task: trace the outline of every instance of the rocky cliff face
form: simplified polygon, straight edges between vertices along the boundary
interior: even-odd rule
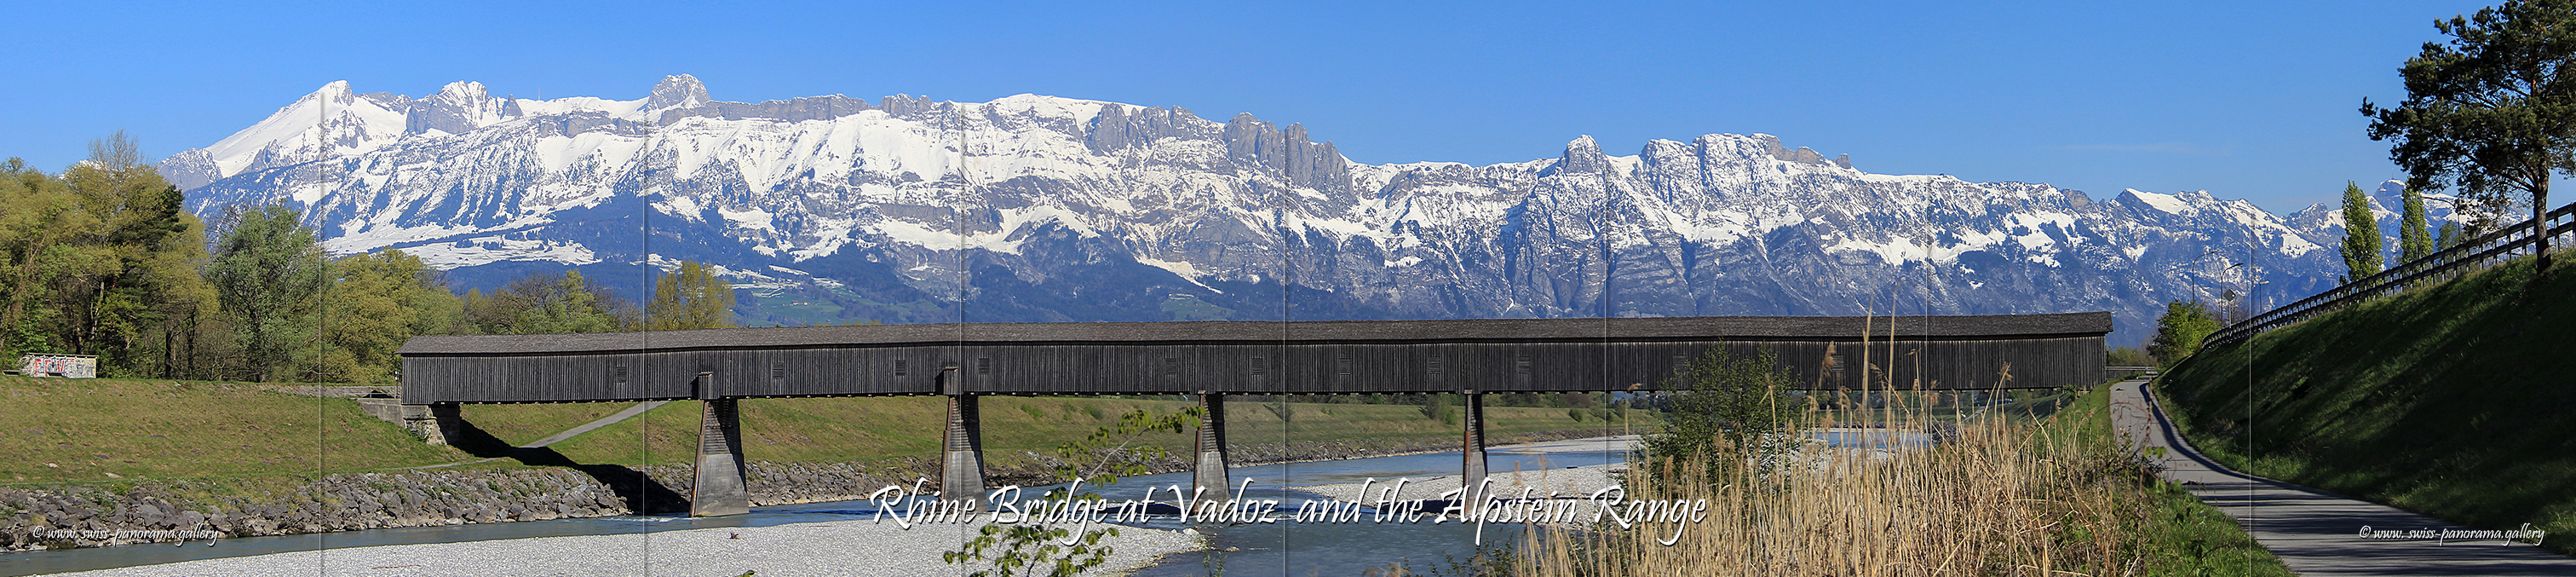
[[[1584,136],[1552,158],[1494,165],[1353,163],[1294,123],[1284,127],[1241,113],[1219,123],[1182,109],[1026,95],[970,104],[894,95],[873,103],[834,95],[757,103],[716,102],[694,77],[669,76],[643,100],[493,98],[482,85],[458,82],[427,98],[355,93],[336,82],[227,140],[162,161],[202,216],[229,204],[282,202],[302,207],[339,255],[394,247],[423,257],[463,285],[488,286],[525,273],[575,267],[637,296],[649,271],[689,259],[713,263],[748,291],[742,313],[753,323],[1506,317],[2009,313],[2111,310],[2119,315],[2114,344],[2143,341],[2162,302],[2244,285],[2211,250],[2242,260],[2250,243],[2267,300],[2277,303],[2325,289],[2339,271],[2339,223],[2284,219],[2242,201],[2131,191],[2104,200],[2042,184],[1966,182],[1946,176],[1872,174],[1763,134],[1648,141],[1635,155],[1613,156]]]

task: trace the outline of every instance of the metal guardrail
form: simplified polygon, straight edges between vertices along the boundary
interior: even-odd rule
[[[2201,348],[2206,349],[2242,341],[2262,332],[2296,323],[2382,295],[2404,290],[2430,277],[2517,256],[2516,250],[2532,246],[2538,237],[2532,233],[2534,227],[2525,223],[2465,241],[2459,245],[2395,266],[2376,274],[2352,281],[2285,306],[2275,308],[2229,326],[2205,339]],[[2543,222],[2549,223],[2549,235],[2554,238],[2576,230],[2576,202],[2548,212]]]

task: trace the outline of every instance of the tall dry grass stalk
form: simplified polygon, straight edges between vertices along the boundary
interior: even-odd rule
[[[1789,453],[1762,455],[1719,443],[1693,458],[1634,462],[1640,470],[1627,476],[1625,488],[1634,499],[1708,499],[1706,520],[1687,526],[1673,546],[1658,544],[1676,530],[1670,523],[1645,523],[1628,529],[1604,523],[1582,531],[1545,531],[1528,534],[1519,548],[1516,573],[1541,576],[1710,575],[1854,576],[2061,575],[2117,575],[2135,572],[2145,552],[2139,528],[2149,514],[2140,469],[2099,439],[2085,440],[2077,427],[2055,426],[2055,420],[2085,418],[2081,412],[2061,413],[2043,421],[1953,414],[1939,443],[1929,447],[1897,450],[1826,449],[1813,442]],[[1890,406],[1875,416],[1894,430],[1933,431],[1937,423],[1923,411]],[[1696,459],[1727,459],[1745,466],[1707,467]]]

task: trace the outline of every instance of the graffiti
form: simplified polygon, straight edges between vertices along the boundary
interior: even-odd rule
[[[29,354],[22,357],[20,371],[22,375],[41,377],[94,378],[96,370],[96,357],[89,355]]]

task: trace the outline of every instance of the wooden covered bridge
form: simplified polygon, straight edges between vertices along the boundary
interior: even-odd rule
[[[1481,394],[1500,392],[1653,391],[1673,386],[1675,373],[1708,350],[1723,349],[1740,354],[1773,353],[1801,389],[1859,388],[1865,371],[1870,382],[1920,383],[1926,389],[2048,388],[2099,383],[2103,375],[2103,338],[2112,328],[2108,312],[2028,315],[1877,317],[1709,317],[1363,321],[941,324],[698,330],[600,334],[416,337],[401,350],[403,404],[424,405],[441,430],[454,430],[460,404],[585,402],[696,399],[705,401],[692,515],[728,515],[747,511],[737,399],[749,398],[942,394],[950,399],[942,485],[945,495],[978,495],[984,488],[976,398],[985,395],[1193,394],[1208,411],[1198,438],[1196,483],[1220,492],[1226,483],[1222,401],[1227,394],[1457,393],[1464,395],[1463,465],[1469,487],[1485,477]]]

